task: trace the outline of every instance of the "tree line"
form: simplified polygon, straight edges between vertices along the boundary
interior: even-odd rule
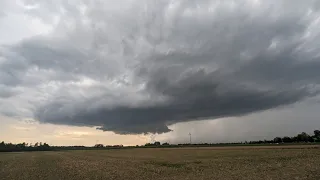
[[[314,130],[314,134],[310,135],[305,132],[300,133],[295,136],[291,137],[287,136],[281,137],[276,137],[271,140],[265,140],[251,141],[228,143],[215,143],[211,144],[207,143],[197,144],[191,144],[187,143],[183,144],[174,144],[164,143],[162,144],[158,141],[154,143],[148,143],[142,146],[136,145],[138,146],[126,147],[122,146],[124,145],[105,146],[102,144],[97,144],[91,147],[79,146],[49,146],[49,144],[40,142],[33,145],[32,144],[24,143],[15,144],[2,142],[0,144],[0,152],[8,152],[31,151],[39,151],[62,150],[76,150],[103,149],[126,148],[132,148],[155,147],[170,147],[191,146],[189,145],[196,146],[210,146],[243,145],[253,145],[262,144],[260,145],[269,144],[279,144],[302,143],[320,143],[320,130]]]
[[[284,143],[301,142],[320,142],[320,130],[314,130],[314,134],[312,135],[306,134],[308,133],[303,132],[293,137],[287,137],[289,136],[281,137],[275,137],[273,140],[274,143]]]
[[[38,142],[34,144],[34,145],[23,142],[23,143],[16,144],[10,143],[5,143],[3,140],[0,144],[0,152],[11,152],[28,151],[48,151],[54,149],[51,147],[46,143],[38,143]]]
[[[166,143],[160,144],[160,142],[151,143],[147,143],[143,146],[147,147],[166,146],[191,146],[189,145],[198,146],[212,146],[231,145],[235,145],[250,144],[254,145],[255,144],[279,144],[288,143],[286,144],[293,143],[320,143],[320,130],[314,130],[314,134],[310,135],[305,132],[300,133],[295,136],[291,137],[287,136],[281,137],[275,137],[275,138],[271,140],[267,140],[247,141],[243,142],[223,143],[215,143],[209,144],[211,143],[192,144],[188,143],[173,145],[169,145],[169,143]]]

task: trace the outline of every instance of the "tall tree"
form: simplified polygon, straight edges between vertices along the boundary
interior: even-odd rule
[[[282,142],[282,138],[278,137],[276,137],[275,139],[274,137],[274,142],[277,143],[281,143]]]
[[[286,136],[282,138],[282,140],[284,143],[288,143],[292,142],[292,139],[290,137]]]
[[[303,132],[299,134],[298,133],[297,138],[298,142],[308,142],[310,139],[310,137],[307,133]]]

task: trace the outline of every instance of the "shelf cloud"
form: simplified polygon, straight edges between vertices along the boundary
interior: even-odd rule
[[[320,3],[316,1],[280,0],[261,1],[257,0],[177,0],[151,1],[147,0],[103,1],[30,1],[24,0],[22,4],[24,14],[50,27],[50,31],[20,40],[18,43],[0,45],[0,113],[9,116],[33,118],[42,123],[96,127],[104,131],[112,131],[119,134],[165,133],[171,131],[168,126],[180,122],[242,116],[261,111],[282,107],[319,95],[320,74],[319,33]],[[0,19],[4,17],[11,12],[0,12]]]

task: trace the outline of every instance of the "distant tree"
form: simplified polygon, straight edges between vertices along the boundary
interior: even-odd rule
[[[314,133],[314,141],[316,142],[320,142],[320,130],[315,130]]]
[[[0,144],[0,151],[4,151],[6,147],[5,143],[4,142],[3,140]]]
[[[152,143],[146,143],[145,146],[160,146],[161,144],[161,143],[157,141],[158,142]]]
[[[41,146],[48,148],[46,147],[50,147],[49,144],[45,143]]]
[[[170,144],[166,142],[161,145],[167,146]]]
[[[120,145],[113,145],[112,147],[120,148],[124,146],[122,144]]]
[[[161,144],[161,143],[157,141],[153,144],[156,146],[160,146]]]
[[[16,145],[16,148],[20,150],[21,150],[25,149],[26,145],[25,143],[20,143]]]
[[[277,137],[275,138],[274,139],[274,143],[281,143],[282,142],[282,138],[281,137]]]
[[[282,138],[282,142],[287,143],[293,142],[292,141],[292,139],[290,137],[286,136]]]
[[[93,146],[96,148],[103,148],[105,146],[102,144],[97,144]]]
[[[33,146],[27,146],[27,142],[26,144],[25,142],[16,144],[8,143],[1,142],[0,145],[0,151],[4,152],[8,152],[23,151],[43,151],[52,150],[52,149],[49,145],[45,143],[40,146],[39,145],[40,144],[35,144],[38,146],[31,147]]]
[[[307,142],[311,141],[312,143],[313,140],[307,133],[303,132],[301,133],[296,136],[296,140],[299,142]]]

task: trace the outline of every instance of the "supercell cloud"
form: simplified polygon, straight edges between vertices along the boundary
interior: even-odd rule
[[[9,1],[3,3],[9,8],[0,11],[0,20],[17,11],[50,27],[50,31],[12,43],[5,43],[0,46],[0,111],[3,115],[25,118],[33,118],[43,123],[96,127],[105,131],[111,131],[120,134],[160,133],[169,132],[168,126],[180,122],[240,116],[265,110],[286,106],[318,95],[320,80],[320,2],[311,0],[270,0],[266,1],[258,0],[163,0],[89,1],[37,1],[25,0],[15,6]]]

